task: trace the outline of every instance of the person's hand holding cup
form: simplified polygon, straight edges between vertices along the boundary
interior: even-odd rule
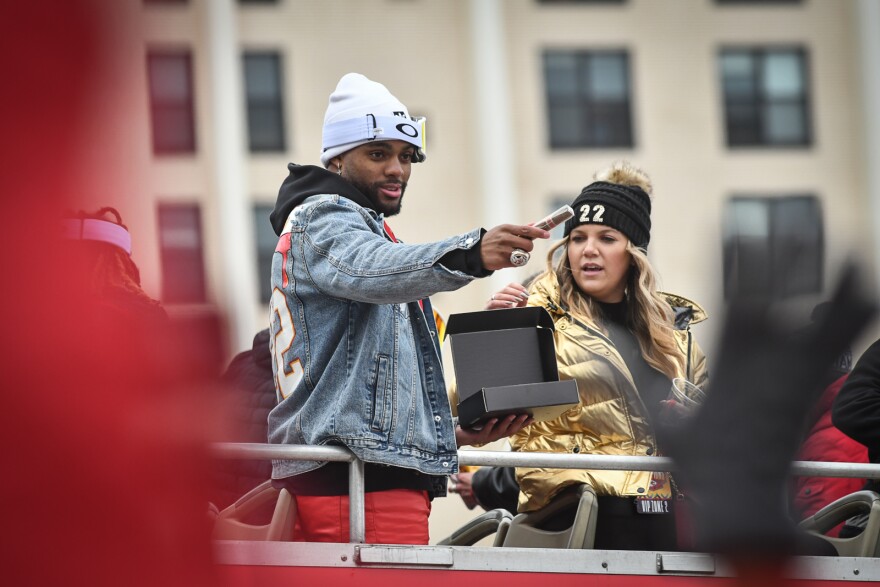
[[[695,384],[683,378],[674,378],[667,399],[661,402],[662,405],[660,415],[662,422],[667,425],[682,421],[694,415],[705,398],[705,392]]]

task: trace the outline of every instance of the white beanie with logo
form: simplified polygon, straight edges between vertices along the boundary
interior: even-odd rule
[[[417,150],[412,162],[425,161],[424,144],[424,118],[410,118],[407,108],[381,84],[356,73],[348,73],[341,78],[335,90],[330,96],[323,127],[321,162],[326,168],[333,158],[365,143],[377,140],[402,140],[415,146]]]

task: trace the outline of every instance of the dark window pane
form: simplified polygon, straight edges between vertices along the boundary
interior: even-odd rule
[[[160,255],[162,270],[162,300],[167,303],[201,303],[206,301],[205,274],[203,260],[201,223],[199,206],[192,204],[160,204],[158,211]]]
[[[631,135],[629,107],[628,103],[603,103],[595,102],[591,107],[591,113],[592,122],[590,129],[592,136],[592,144],[599,147],[613,147],[628,146],[632,144]]]
[[[734,294],[782,297],[818,293],[822,290],[824,247],[822,216],[818,199],[812,196],[790,196],[777,198],[753,197],[735,197],[728,202],[725,213],[724,238],[724,289],[727,296]]]
[[[285,150],[285,142],[282,83],[280,57],[277,53],[245,53],[244,58],[244,65],[249,141],[249,147],[252,152]]]
[[[153,150],[155,154],[178,153],[190,153],[195,151],[195,129],[193,105],[193,88],[191,54],[187,51],[175,52],[150,51],[147,58]]]
[[[746,53],[731,52],[721,56],[721,65],[724,84],[725,95],[731,99],[754,99],[757,93],[754,65],[754,61],[750,55]]]
[[[584,121],[583,112],[576,105],[559,105],[550,108],[550,133],[553,147],[575,147],[579,146],[585,125]]]
[[[805,119],[802,105],[798,103],[790,104],[767,104],[764,115],[766,142],[770,144],[803,144],[806,139]]]
[[[547,51],[544,55],[544,74],[551,148],[584,148],[631,147],[633,143],[630,104],[629,71],[627,54],[622,51]]]
[[[269,217],[274,208],[268,205],[255,205],[254,210],[254,233],[256,237],[256,252],[261,301],[267,305],[271,297],[271,268],[273,254],[278,242],[278,238],[270,224]]]

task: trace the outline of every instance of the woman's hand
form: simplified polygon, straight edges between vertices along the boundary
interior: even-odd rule
[[[663,427],[670,428],[674,428],[680,425],[687,420],[693,415],[693,411],[687,408],[679,402],[673,399],[667,399],[660,402],[661,407],[658,416],[659,424]]]
[[[528,293],[525,287],[518,283],[512,282],[491,296],[484,309],[486,310],[499,309],[507,309],[515,307],[525,307],[528,297]]]
[[[533,418],[527,414],[511,414],[502,418],[492,418],[483,423],[481,429],[456,427],[455,433],[458,446],[469,445],[483,445],[515,434],[533,422]]]

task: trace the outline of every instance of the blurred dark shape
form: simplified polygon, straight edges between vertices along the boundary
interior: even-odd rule
[[[835,361],[876,314],[876,303],[863,293],[857,269],[851,264],[845,268],[825,312],[816,317],[815,327],[805,334],[784,320],[776,305],[780,300],[775,290],[736,296],[729,304],[717,354],[718,359],[710,393],[697,418],[682,429],[682,434],[674,439],[670,454],[678,461],[680,485],[693,497],[697,548],[727,555],[738,562],[742,577],[776,568],[790,555],[816,545],[805,545],[787,513],[785,490],[788,483],[790,464],[798,448],[807,414],[820,395],[823,379]]]
[[[221,379],[225,386],[223,393],[224,411],[227,417],[227,424],[222,431],[222,442],[267,443],[267,422],[268,414],[277,402],[269,343],[269,328],[255,334],[252,348],[237,354],[230,363]],[[230,505],[243,495],[271,477],[271,461],[265,460],[216,459],[213,470],[212,502],[221,510]],[[258,512],[259,521],[268,522],[275,507],[271,502],[264,512]]]

